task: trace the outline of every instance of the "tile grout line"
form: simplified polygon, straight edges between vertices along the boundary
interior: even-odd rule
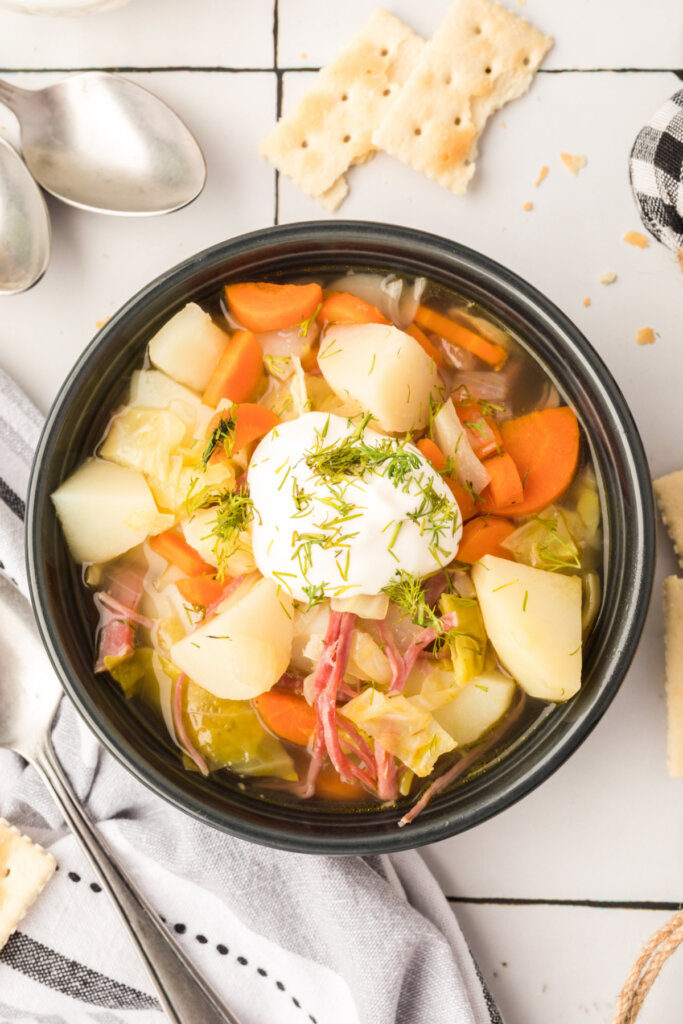
[[[273,68],[276,78],[276,123],[280,119],[282,106],[282,87],[283,75],[278,66],[279,34],[279,0],[273,0]],[[274,176],[274,217],[273,221],[274,225],[279,225],[279,196],[280,174],[279,170],[275,167]]]
[[[16,74],[75,73],[90,71],[104,71],[114,73],[172,73],[185,72],[247,74],[274,73],[279,77],[291,73],[315,73],[321,70],[321,66],[278,66],[277,61],[277,52],[273,66],[185,65],[160,65],[146,66],[124,65],[73,66],[67,67],[0,67],[0,74]],[[592,67],[590,68],[575,68],[539,69],[538,74],[554,75],[563,74],[619,74],[624,73],[647,74],[671,73],[683,79],[683,68]],[[277,46],[276,38],[277,30],[277,6],[278,0],[274,0],[274,46]]]
[[[679,901],[632,901],[581,899],[492,897],[445,896],[450,904],[508,906],[518,907],[535,906],[555,906],[566,907],[615,910],[666,911],[675,912],[683,909],[683,903]]]

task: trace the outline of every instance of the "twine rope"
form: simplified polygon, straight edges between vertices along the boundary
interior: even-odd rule
[[[671,955],[683,942],[683,910],[678,910],[671,919],[650,938],[636,960],[617,1001],[612,1024],[634,1024],[641,1009],[646,997],[664,964]]]

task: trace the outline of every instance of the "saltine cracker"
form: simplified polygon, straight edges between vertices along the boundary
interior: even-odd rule
[[[680,564],[683,569],[683,470],[678,470],[653,481],[653,487],[662,520],[668,531]]]
[[[463,194],[474,173],[478,139],[488,118],[504,104],[524,94],[553,41],[523,20],[490,0],[456,0],[447,11],[433,38],[423,47],[411,73],[373,137],[374,144],[457,194]]]
[[[421,38],[394,16],[379,7],[352,38],[333,62],[318,73],[311,88],[292,109],[281,118],[271,133],[260,142],[259,151],[282,173],[290,178],[306,193],[330,210],[337,209],[349,190],[344,175],[351,165],[365,162],[374,155],[373,132],[378,126],[396,91],[407,78],[424,43]]]
[[[675,576],[669,576],[664,581],[664,597],[666,652],[665,656],[666,674],[667,727],[667,759],[669,775],[674,778],[683,778],[683,579]]]
[[[2,948],[54,872],[56,866],[54,857],[21,833],[4,819],[0,818],[0,950]]]

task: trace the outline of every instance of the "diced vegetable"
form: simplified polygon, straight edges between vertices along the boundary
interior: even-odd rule
[[[247,530],[236,531],[224,530],[215,533],[219,515],[219,505],[197,510],[182,522],[183,533],[188,544],[198,552],[203,560],[214,568],[220,568],[222,574],[229,577],[237,577],[252,572],[255,568],[250,535]]]
[[[452,401],[447,401],[441,408],[433,420],[433,429],[435,441],[443,454],[454,461],[456,475],[460,484],[467,489],[472,489],[477,494],[481,493],[488,484],[490,479],[488,472],[483,464],[474,453],[468,439],[466,431],[461,423]]]
[[[382,312],[376,307],[366,302],[361,298],[348,292],[333,291],[325,293],[318,317],[320,323],[325,324],[361,324],[365,323],[388,324],[389,322]]]
[[[91,458],[80,466],[51,496],[73,558],[79,562],[107,562],[142,542],[150,532],[157,532],[173,525],[174,517],[159,512],[149,487],[142,474],[114,463]]]
[[[301,746],[307,746],[311,740],[316,724],[316,713],[314,708],[308,704],[303,697],[295,694],[271,690],[255,698],[255,705],[261,719],[268,729],[280,737]]]
[[[421,328],[434,332],[470,352],[497,370],[503,366],[507,358],[507,351],[501,346],[484,338],[458,323],[424,306],[419,305],[415,317],[417,323]]]
[[[297,777],[292,760],[278,740],[265,730],[249,701],[219,699],[189,679],[184,696],[183,718],[190,741],[213,768],[229,767],[238,773],[249,776],[270,776],[296,781]]]
[[[428,775],[441,755],[453,749],[457,744],[438,724],[431,713],[402,695],[388,696],[370,687],[341,708],[341,714],[382,745],[384,749],[398,758],[421,778]]]
[[[261,348],[254,334],[249,331],[237,331],[230,338],[207,384],[202,400],[204,404],[215,407],[222,398],[237,403],[246,402],[252,397],[260,382],[263,368],[263,357]]]
[[[513,680],[496,671],[484,672],[459,691],[453,699],[433,712],[435,719],[456,742],[460,746],[466,746],[475,742],[485,735],[507,712],[512,702],[516,687]]]
[[[173,401],[181,401],[193,407],[201,403],[196,393],[173,379],[160,370],[151,369],[149,370],[135,370],[131,378],[128,404],[132,407],[137,407],[157,409],[168,408]]]
[[[174,663],[199,685],[221,698],[240,700],[253,698],[270,689],[287,669],[291,656],[293,631],[291,598],[270,580],[261,578],[243,597],[238,593],[225,610],[221,606],[211,619],[172,647],[171,656]]]
[[[134,649],[129,656],[123,660],[105,657],[104,662],[105,668],[121,687],[125,696],[129,699],[138,693],[140,685],[146,674],[152,671],[152,664],[154,653],[152,648],[147,647]]]
[[[579,549],[569,528],[567,513],[555,506],[551,506],[544,510],[542,516],[536,516],[523,524],[507,536],[502,543],[503,547],[512,554],[517,561],[539,568],[555,571],[568,570],[575,571],[581,567]]]
[[[216,432],[220,432],[220,438],[217,443],[212,458],[217,460],[237,454],[249,444],[261,438],[280,422],[278,415],[270,409],[256,403],[243,403],[233,406],[228,410],[218,412],[209,425],[209,437]]]
[[[456,405],[456,412],[467,432],[467,436],[473,451],[481,459],[485,459],[492,454],[501,454],[503,443],[502,436],[495,420],[490,416],[483,416],[481,406],[475,402]]]
[[[319,284],[313,283],[304,285],[278,284],[262,282],[247,282],[225,286],[226,299],[231,312],[246,329],[257,333],[285,329],[304,322],[314,316],[322,301],[322,290]]]
[[[553,502],[567,489],[575,474],[579,456],[579,429],[576,415],[570,407],[563,407],[536,411],[516,419],[505,421],[501,426],[505,449],[515,462],[524,487],[524,496],[521,502],[497,510],[501,515],[524,516],[540,511]]]
[[[350,612],[361,618],[376,620],[383,620],[387,614],[389,603],[389,599],[386,593],[372,596],[361,595],[344,598],[331,598],[331,610],[341,612]]]
[[[511,456],[506,452],[499,455],[495,455],[485,460],[485,465],[491,481],[482,495],[482,511],[504,512],[517,506],[524,500],[524,486],[516,465]]]
[[[477,511],[475,497],[457,481],[455,477],[444,475],[444,479],[459,507],[463,523],[471,518]],[[445,474],[448,466],[446,458],[436,443],[427,437],[417,441],[417,447],[421,452],[431,463],[437,472]]]
[[[450,651],[454,680],[457,686],[463,686],[483,671],[485,664],[487,637],[479,605],[476,599],[459,597],[453,594],[442,594],[439,604],[442,614],[457,613],[457,627],[448,633],[448,646]]]
[[[213,575],[206,573],[200,575],[187,577],[180,580],[176,584],[181,595],[186,601],[193,605],[205,608],[209,608],[219,601],[226,588],[226,582],[218,579]]]
[[[442,354],[430,340],[417,324],[413,323],[405,328],[406,332],[418,342],[425,352],[435,363],[439,368],[443,368],[446,364]]]
[[[581,681],[581,646],[582,640],[581,617],[582,589],[580,576],[566,576],[527,566],[487,554],[471,571],[488,636],[504,666],[530,696],[557,702],[566,701],[579,690]]]
[[[486,554],[492,554],[502,558],[510,558],[511,554],[502,545],[504,540],[514,533],[515,527],[510,521],[492,516],[483,516],[472,519],[465,524],[457,554],[458,561],[469,563],[478,563]]]
[[[176,415],[167,409],[148,409],[127,407],[114,417],[106,437],[99,450],[100,456],[128,468],[137,470],[160,480],[168,479],[177,469],[181,459],[171,460],[184,439],[187,425]]]
[[[386,655],[372,637],[362,630],[355,629],[352,637],[347,668],[348,674],[360,680],[371,681],[381,686],[389,686],[392,679],[392,672]]]
[[[320,346],[318,361],[324,377],[342,401],[353,401],[360,409],[371,412],[384,431],[401,432],[425,427],[429,421],[430,403],[438,398],[442,386],[435,365],[413,338],[394,327],[375,324],[331,326],[325,331]]]
[[[171,563],[179,568],[188,576],[198,576],[204,574],[211,574],[212,566],[206,563],[197,551],[192,547],[179,535],[173,531],[169,530],[157,535],[150,537],[149,542],[152,549]]]
[[[205,312],[195,303],[189,303],[177,313],[154,335],[149,344],[149,356],[153,365],[181,384],[200,392],[204,390],[221,355],[228,342],[228,335],[215,324],[209,314]]]

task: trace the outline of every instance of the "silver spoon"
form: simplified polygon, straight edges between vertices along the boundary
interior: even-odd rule
[[[56,197],[76,207],[104,213],[138,215],[166,213],[187,205],[202,191],[206,178],[206,165],[197,141],[179,117],[155,95],[123,78],[103,72],[78,73],[37,91],[23,90],[0,79],[0,101],[13,111],[21,125],[23,155],[27,166],[40,185]]]
[[[40,641],[30,605],[4,574],[0,573],[0,747],[12,749],[32,764],[48,788],[121,916],[131,938],[147,969],[166,1014],[174,1024],[239,1024],[214,991],[200,976],[183,951],[170,936],[153,910],[117,865],[93,825],[84,813],[54,752],[50,739],[51,726],[63,691]]]
[[[20,157],[8,143],[0,138],[0,294],[11,294],[27,290],[43,276],[49,262],[51,233],[48,211],[42,194]]]

